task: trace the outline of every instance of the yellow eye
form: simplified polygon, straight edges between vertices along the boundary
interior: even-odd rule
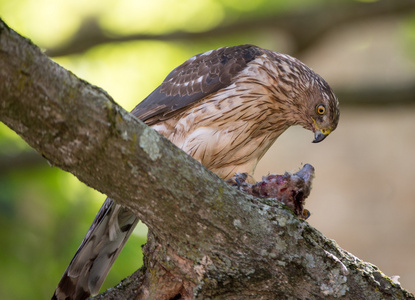
[[[317,106],[316,109],[316,113],[319,115],[323,116],[325,114],[326,110],[325,106],[322,104],[321,104]]]

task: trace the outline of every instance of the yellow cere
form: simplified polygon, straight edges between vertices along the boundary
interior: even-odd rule
[[[331,129],[323,129],[319,128],[319,127],[316,122],[314,118],[312,118],[313,121],[316,129],[319,130],[320,130],[321,133],[325,135],[329,135],[331,133]]]

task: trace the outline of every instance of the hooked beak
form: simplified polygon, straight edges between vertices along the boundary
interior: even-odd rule
[[[322,141],[331,133],[331,129],[320,129],[317,124],[314,118],[312,118],[312,119],[314,123],[314,127],[315,131],[314,132],[315,138],[313,141],[313,143],[318,143]]]
[[[315,138],[313,141],[313,143],[318,143],[322,141],[328,136],[329,133],[330,132],[317,130],[314,132]]]

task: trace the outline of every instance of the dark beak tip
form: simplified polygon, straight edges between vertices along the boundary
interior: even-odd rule
[[[326,135],[320,132],[321,131],[316,131],[315,134],[315,140],[314,138],[313,143],[318,143],[324,140],[328,135]]]

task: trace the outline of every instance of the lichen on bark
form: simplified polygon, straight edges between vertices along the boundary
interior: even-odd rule
[[[129,299],[214,298],[219,299],[262,298],[333,299],[342,295],[346,299],[413,299],[413,295],[403,289],[370,264],[365,263],[340,248],[303,220],[298,219],[292,212],[276,202],[247,195],[228,185],[215,175],[118,106],[104,91],[81,80],[49,59],[34,45],[0,22],[0,120],[16,132],[54,165],[74,174],[82,181],[132,210],[149,227],[151,235],[145,249],[144,266],[131,277],[98,298]]]

